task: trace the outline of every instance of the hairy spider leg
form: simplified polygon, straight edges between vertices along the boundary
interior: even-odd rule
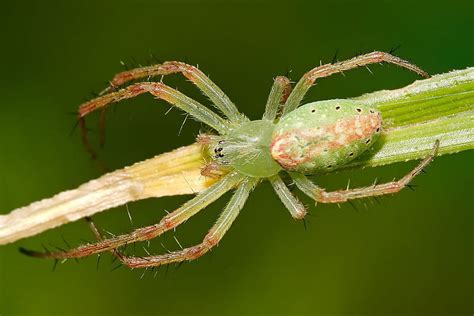
[[[99,144],[100,148],[103,148],[105,146],[106,126],[107,107],[103,107],[100,112],[99,123]]]
[[[194,260],[203,255],[219,243],[238,215],[243,207],[251,191],[259,179],[248,177],[243,180],[220,215],[215,224],[213,225],[200,244],[178,251],[170,252],[162,255],[143,257],[122,257],[124,264],[131,268],[143,268],[162,265],[176,262],[189,261]]]
[[[384,52],[374,51],[375,52],[357,56],[349,60],[322,65],[314,68],[302,76],[289,96],[285,104],[283,111],[283,116],[297,108],[300,104],[305,95],[315,82],[319,78],[327,77],[333,74],[371,64],[384,62],[394,64],[412,71],[427,79],[429,77],[428,73],[411,63],[400,58]]]
[[[146,67],[137,68],[118,73],[114,77],[110,82],[110,86],[99,94],[102,95],[111,92],[120,86],[130,81],[145,78],[150,78],[155,76],[166,75],[177,73],[181,73],[194,84],[212,101],[213,105],[223,113],[231,122],[235,123],[244,122],[248,120],[245,116],[240,113],[237,108],[223,91],[201,71],[197,67],[176,61],[168,61],[163,63]],[[86,126],[84,116],[79,117],[83,144],[87,151],[94,160],[98,157],[90,144],[87,136],[88,132]],[[103,147],[105,140],[106,109],[104,107],[101,112],[101,117],[99,121],[99,131],[100,146]]]
[[[98,241],[100,241],[104,240],[104,238],[100,231],[97,227],[93,221],[91,217],[86,217],[85,219],[89,227]],[[118,248],[116,248],[110,251],[112,254],[114,256],[119,260],[123,262],[124,254],[122,254]],[[100,255],[99,253],[99,257],[100,259]]]
[[[268,179],[270,182],[281,201],[289,211],[292,217],[296,219],[303,219],[307,212],[305,207],[297,197],[291,192],[283,181],[280,176],[276,175]]]
[[[38,252],[25,249],[19,249],[25,254],[36,257],[61,259],[82,257],[91,255],[106,251],[112,250],[124,245],[155,238],[167,231],[176,227],[203,209],[240,183],[246,178],[236,172],[231,172],[192,199],[185,203],[179,208],[162,218],[160,222],[156,224],[136,229],[130,233],[103,240],[96,243],[84,245],[67,251],[51,252]]]
[[[282,76],[277,76],[274,80],[266,105],[264,114],[262,118],[273,122],[277,118],[278,112],[283,104],[285,103],[287,99],[290,94],[292,89],[290,80],[286,77]]]
[[[182,62],[174,61],[168,61],[161,64],[132,69],[116,74],[110,83],[110,86],[103,91],[103,93],[107,93],[124,84],[130,81],[145,78],[149,78],[157,76],[179,73],[183,75],[201,90],[212,102],[214,106],[218,109],[232,122],[237,123],[247,121],[247,118],[240,113],[237,108],[223,91],[200,70],[196,67]]]
[[[160,82],[138,82],[118,91],[101,96],[83,104],[79,108],[79,117],[82,118],[94,111],[100,108],[103,108],[109,104],[118,102],[122,100],[132,98],[144,93],[149,93],[160,99],[162,99],[188,113],[198,120],[211,127],[220,133],[225,134],[228,129],[228,125],[224,119],[203,105],[192,99],[186,96],[180,92]]]
[[[414,177],[420,173],[436,156],[439,148],[439,140],[437,140],[429,155],[425,158],[411,171],[398,181],[394,181],[381,184],[377,184],[369,187],[358,188],[328,192],[314,184],[303,174],[292,173],[290,174],[298,188],[317,202],[326,203],[339,203],[354,199],[397,193],[410,183]]]

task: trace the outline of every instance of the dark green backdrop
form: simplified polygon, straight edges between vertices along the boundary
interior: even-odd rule
[[[3,1],[0,10],[0,92],[0,213],[5,212],[80,184],[100,175],[81,146],[78,132],[70,135],[76,117],[70,114],[95,91],[99,91],[115,72],[122,70],[119,62],[147,64],[150,52],[162,60],[183,60],[201,66],[252,119],[260,116],[274,76],[290,71],[294,80],[321,60],[329,62],[338,48],[339,59],[374,50],[387,50],[402,43],[398,54],[413,61],[433,74],[473,66],[473,1],[204,1],[122,1]],[[75,244],[92,236],[83,222],[79,222],[0,248],[0,315],[446,315],[472,315],[472,219],[473,151],[437,158],[426,174],[416,179],[417,192],[406,191],[383,199],[381,204],[356,204],[358,212],[349,205],[312,207],[307,232],[301,223],[293,221],[266,183],[253,193],[240,217],[216,250],[198,261],[152,275],[122,268],[111,273],[111,257],[103,258],[97,270],[95,257],[58,266],[54,273],[50,261],[35,260],[18,254],[17,247],[39,248],[42,242],[64,247],[61,236]],[[169,106],[145,96],[120,104],[108,117],[107,144],[100,154],[111,168],[118,168],[192,142],[201,125],[188,121],[179,137],[178,133],[183,117],[177,110],[163,117]],[[372,66],[373,76],[364,69],[320,81],[307,99],[345,98],[380,89],[395,88],[412,82],[417,76],[391,66]],[[344,185],[350,177],[352,186],[370,184],[375,177],[385,180],[404,174],[414,162],[375,169],[320,177],[319,182],[332,189]],[[189,197],[175,197],[130,204],[135,226],[153,223]],[[225,198],[177,229],[176,235],[186,246],[199,241],[224,205]],[[96,216],[97,223],[116,234],[132,228],[123,207]],[[195,88],[177,76],[165,81],[193,97],[206,102]],[[168,248],[178,247],[170,235],[152,242],[153,252],[163,251],[160,241]],[[97,130],[91,119],[92,139],[97,141]]]

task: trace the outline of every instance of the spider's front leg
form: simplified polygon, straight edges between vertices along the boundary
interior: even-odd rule
[[[158,98],[164,100],[173,105],[190,114],[198,120],[211,127],[220,133],[225,133],[228,128],[227,123],[219,116],[198,102],[186,96],[180,92],[160,82],[139,82],[123,89],[94,99],[81,105],[78,112],[81,119],[90,113],[98,109],[104,108],[110,104],[118,102],[123,100],[132,98],[144,93],[149,93]]]
[[[429,77],[428,73],[424,71],[415,65],[405,60],[384,52],[374,51],[375,52],[357,56],[349,60],[323,65],[316,67],[305,74],[303,76],[296,85],[294,89],[291,93],[286,102],[283,111],[283,116],[297,108],[307,92],[312,86],[318,78],[328,77],[333,74],[338,73],[355,68],[371,64],[384,62],[394,64],[412,71],[425,78]]]
[[[111,81],[109,87],[104,90],[101,94],[108,93],[120,86],[128,82],[139,79],[167,75],[176,73],[180,73],[183,75],[194,84],[212,101],[213,105],[221,111],[230,120],[234,122],[242,122],[245,118],[224,92],[208,77],[200,70],[196,67],[182,62],[174,61],[168,61],[163,63],[146,67],[137,68],[118,73],[114,77]]]
[[[192,82],[212,101],[213,105],[227,117],[232,123],[236,123],[248,121],[246,117],[239,112],[237,108],[223,91],[201,71],[196,67],[181,62],[173,61],[169,61],[161,64],[145,67],[138,68],[122,72],[115,75],[110,84],[111,85],[99,94],[105,97],[109,97],[111,92],[122,85],[131,81],[144,78],[148,78],[167,75],[175,73],[181,73]],[[87,134],[88,132],[85,123],[85,117],[88,113],[79,116],[79,123],[82,133],[82,143],[93,159],[98,158],[89,141]],[[105,135],[105,122],[106,108],[102,108],[99,124],[100,136],[100,144],[103,146]],[[201,104],[200,109],[205,108]]]
[[[92,159],[96,159],[97,155],[90,144],[87,135],[87,129],[85,123],[85,116],[94,111],[100,109],[104,110],[109,104],[118,102],[122,100],[132,98],[147,92],[160,99],[164,100],[186,112],[205,124],[211,127],[220,133],[225,133],[228,129],[228,123],[218,115],[203,105],[178,91],[160,82],[140,82],[131,85],[121,90],[98,97],[81,105],[78,112],[79,116],[79,123],[82,133],[82,142],[87,152],[91,155]],[[101,111],[101,126],[105,125],[105,112]],[[101,132],[101,142],[103,142],[103,136]],[[100,163],[101,169],[105,168]]]
[[[394,181],[386,183],[374,185],[370,187],[366,187],[328,192],[311,182],[307,177],[302,174],[292,173],[291,176],[299,189],[317,202],[326,203],[341,203],[349,200],[368,197],[397,193],[410,183],[413,178],[417,175],[436,157],[439,146],[439,141],[436,141],[434,146],[430,154],[426,158],[422,160],[420,164],[398,181]]]
[[[170,252],[162,255],[143,257],[122,257],[121,259],[124,264],[131,268],[143,268],[168,264],[176,262],[189,261],[196,259],[204,254],[219,243],[234,221],[243,207],[251,191],[255,185],[258,179],[254,178],[246,178],[239,186],[216,222],[206,235],[202,243],[179,251]]]

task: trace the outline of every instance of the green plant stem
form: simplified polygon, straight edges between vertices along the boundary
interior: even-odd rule
[[[474,149],[474,68],[467,69],[436,75],[429,79],[417,81],[410,85],[396,90],[384,90],[364,95],[354,99],[369,104],[375,104],[380,110],[384,119],[384,133],[371,149],[348,165],[343,166],[338,169],[346,169],[370,166],[378,166],[415,159],[420,159],[425,157],[433,146],[436,140],[440,140],[439,155],[454,153],[465,150]]]

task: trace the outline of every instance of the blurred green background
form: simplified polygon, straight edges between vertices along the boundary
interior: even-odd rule
[[[473,66],[473,1],[311,1],[122,1],[3,1],[0,16],[1,43],[0,56],[0,213],[7,213],[13,209],[76,186],[100,174],[81,146],[79,132],[71,133],[76,118],[71,113],[95,91],[100,91],[115,72],[123,70],[120,60],[129,65],[150,63],[150,53],[162,60],[182,60],[198,65],[226,92],[242,111],[254,119],[260,118],[274,76],[287,73],[294,80],[321,61],[330,62],[338,49],[339,59],[374,50],[388,50],[401,44],[397,54],[414,62],[432,74]],[[416,178],[417,192],[407,190],[376,203],[356,202],[357,211],[349,205],[311,205],[307,232],[301,223],[293,220],[267,184],[261,185],[254,193],[237,221],[216,250],[196,262],[160,270],[156,276],[122,268],[112,272],[111,255],[105,256],[96,270],[96,258],[67,262],[52,272],[53,262],[29,258],[17,253],[18,246],[40,249],[42,243],[64,247],[61,235],[72,245],[93,237],[82,220],[8,246],[0,246],[0,315],[444,315],[471,315],[473,310],[472,227],[473,151],[437,158],[426,174]],[[169,107],[147,95],[122,103],[109,113],[106,146],[99,153],[110,169],[118,168],[192,142],[201,126],[190,120],[178,134],[184,116],[176,110],[164,116]],[[377,90],[400,87],[418,78],[393,66],[372,66],[373,76],[363,68],[319,81],[306,100],[350,97]],[[375,169],[334,174],[319,178],[319,183],[330,188],[344,187],[350,177],[352,186],[370,184],[375,177],[388,181],[412,168],[412,162]],[[129,204],[135,226],[151,224],[190,197],[172,197]],[[176,234],[182,244],[198,243],[225,204],[228,196],[177,229]],[[99,225],[117,234],[132,229],[124,206],[94,217]],[[198,91],[181,77],[173,76],[164,81],[202,102],[207,102]],[[171,233],[151,243],[152,252],[178,248]],[[93,142],[97,144],[96,114],[89,122]]]

